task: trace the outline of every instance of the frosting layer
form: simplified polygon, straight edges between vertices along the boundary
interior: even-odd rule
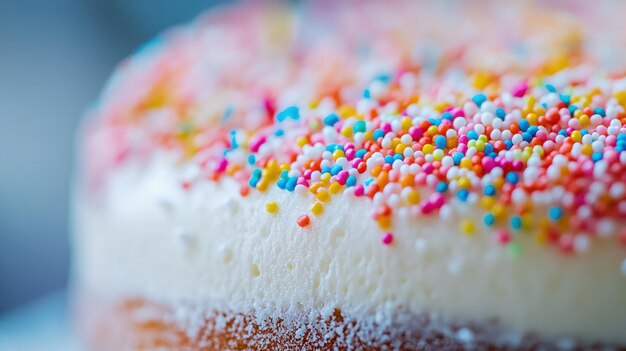
[[[471,204],[452,202],[453,213],[448,221],[428,216],[416,218],[401,211],[394,215],[402,218],[394,221],[394,239],[390,245],[381,245],[381,231],[366,217],[340,215],[347,213],[369,213],[374,207],[368,200],[347,195],[332,198],[319,218],[303,229],[292,223],[314,203],[314,197],[306,191],[284,192],[272,188],[265,194],[252,193],[244,199],[234,181],[203,182],[187,190],[179,186],[179,179],[190,172],[165,153],[144,162],[131,162],[115,170],[97,203],[78,196],[75,229],[75,274],[83,286],[109,296],[135,295],[170,303],[190,301],[272,312],[291,309],[302,311],[341,309],[353,315],[391,315],[397,308],[414,313],[428,312],[444,320],[469,321],[497,319],[502,326],[516,333],[534,333],[551,338],[570,336],[589,341],[626,343],[626,277],[620,273],[619,265],[624,256],[623,248],[602,240],[594,241],[585,253],[572,257],[556,254],[532,241],[532,237],[520,233],[517,239],[525,245],[522,255],[516,257],[500,247],[491,230],[479,225],[471,236],[459,232],[457,210],[466,217],[478,212]],[[268,201],[276,201],[279,209],[273,214],[266,213],[265,206]]]

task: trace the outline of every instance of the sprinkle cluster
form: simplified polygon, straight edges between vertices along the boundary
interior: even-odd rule
[[[325,206],[337,196],[369,199],[373,204],[372,214],[345,213],[341,216],[370,216],[379,228],[383,245],[394,245],[394,221],[404,217],[438,216],[443,220],[458,220],[458,232],[469,236],[490,235],[512,255],[521,253],[518,237],[531,234],[539,244],[555,247],[565,253],[586,251],[592,239],[613,237],[621,245],[626,245],[626,232],[620,225],[626,216],[626,74],[611,75],[565,60],[547,60],[542,66],[522,72],[478,70],[462,66],[462,56],[457,67],[453,63],[446,71],[434,74],[427,70],[428,64],[398,64],[380,69],[364,78],[342,81],[330,80],[317,82],[317,87],[289,103],[284,93],[270,89],[246,91],[223,110],[217,123],[197,118],[197,106],[202,104],[202,96],[192,100],[180,98],[183,84],[168,84],[167,76],[132,109],[124,123],[146,131],[147,120],[164,119],[172,121],[172,127],[147,133],[152,148],[178,151],[184,159],[199,165],[200,176],[182,181],[181,186],[186,189],[201,181],[231,178],[239,182],[241,196],[276,188],[288,192],[309,192],[314,199],[309,212],[297,217],[297,225],[304,228],[323,218]],[[279,213],[281,205],[268,198],[265,210],[272,215]],[[299,72],[310,72],[311,67],[299,67],[295,58],[288,58]],[[482,218],[469,217],[477,212],[473,207],[481,210]]]

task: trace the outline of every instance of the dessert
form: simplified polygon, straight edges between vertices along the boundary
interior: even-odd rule
[[[250,2],[206,14],[191,25],[172,30],[123,62],[84,124],[74,210],[74,287],[78,325],[90,349],[263,350],[599,349],[626,347],[626,72],[605,58],[620,53],[593,49],[612,22],[590,13],[586,26],[575,11],[569,14],[531,4],[475,6],[405,2],[321,2],[300,3],[298,9]]]

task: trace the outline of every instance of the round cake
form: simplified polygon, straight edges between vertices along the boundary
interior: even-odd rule
[[[82,125],[73,209],[73,289],[76,324],[89,350],[582,350],[626,349],[626,77],[623,3],[547,3],[363,1],[312,1],[287,4],[248,2],[213,10],[189,25],[167,31],[122,63]]]

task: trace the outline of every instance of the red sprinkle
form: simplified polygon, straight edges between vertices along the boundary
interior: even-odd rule
[[[309,225],[310,223],[310,219],[308,215],[303,215],[297,218],[297,224],[301,227],[305,227]]]

